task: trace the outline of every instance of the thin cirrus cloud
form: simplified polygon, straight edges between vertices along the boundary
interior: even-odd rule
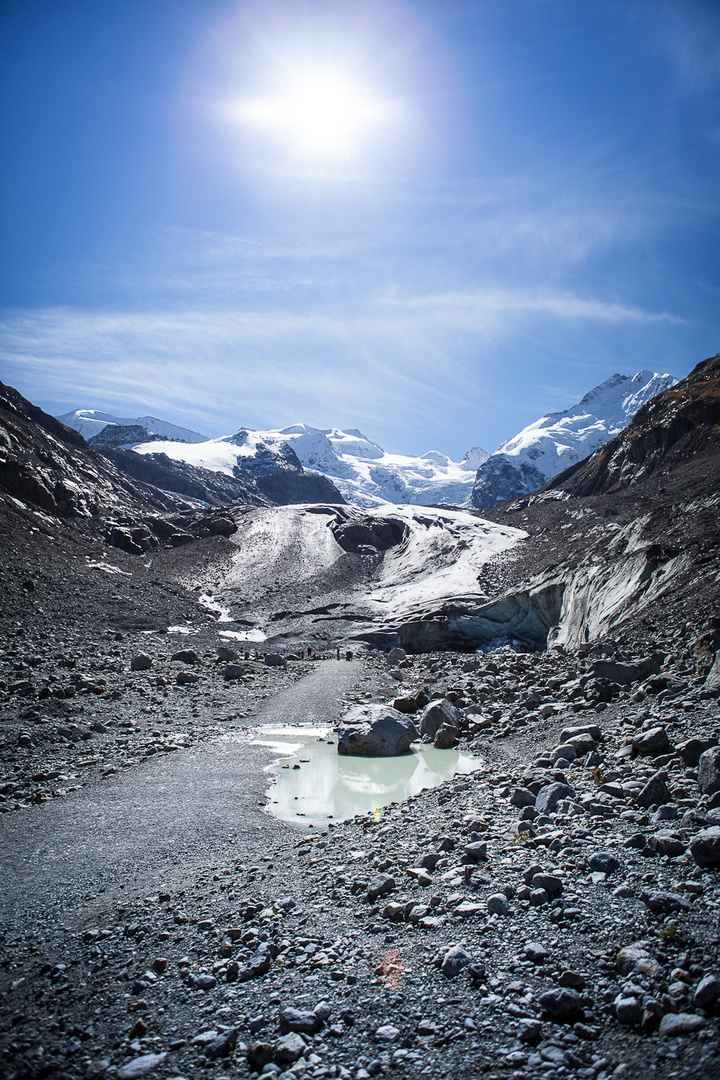
[[[300,418],[321,424],[356,415],[373,418],[382,426],[393,413],[410,412],[427,422],[433,415],[452,413],[470,378],[470,357],[479,341],[486,343],[488,363],[503,340],[523,329],[529,334],[538,320],[570,325],[678,322],[673,315],[583,298],[568,292],[531,292],[492,288],[435,295],[400,297],[387,295],[345,314],[317,311],[197,309],[175,314],[167,311],[101,312],[59,308],[9,315],[0,326],[8,377],[17,384],[42,381],[47,398],[84,404],[112,400],[199,417],[219,434],[249,422],[262,426]]]

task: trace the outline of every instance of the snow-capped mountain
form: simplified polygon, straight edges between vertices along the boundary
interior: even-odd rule
[[[565,469],[586,457],[620,432],[647,401],[676,384],[678,380],[671,375],[642,370],[632,376],[615,374],[585,395],[578,404],[567,410],[544,416],[498,447],[479,468],[470,503],[479,509],[499,502],[519,498],[539,488]]]
[[[171,439],[178,439],[188,443],[206,442],[207,436],[149,415],[131,418],[124,418],[100,411],[89,409],[78,409],[57,418],[63,423],[79,432],[88,441],[110,425],[115,426],[144,428],[151,434]]]
[[[172,459],[232,475],[239,466],[246,470],[250,459],[284,454],[283,448],[289,446],[306,469],[320,473],[331,479],[346,500],[362,507],[373,507],[385,503],[427,505],[444,503],[456,505],[466,503],[472,490],[478,466],[490,455],[479,447],[472,448],[458,464],[436,450],[419,457],[389,454],[357,430],[317,429],[301,423],[286,428],[263,431],[241,429],[233,435],[191,444],[159,442],[144,442],[131,446],[139,454],[163,453]]]

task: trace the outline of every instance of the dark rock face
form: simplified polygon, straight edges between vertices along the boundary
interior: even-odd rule
[[[56,517],[98,517],[111,509],[118,529],[108,537],[109,543],[135,554],[156,546],[145,532],[146,545],[131,531],[144,528],[142,521],[120,520],[124,515],[181,509],[184,496],[213,506],[235,504],[258,505],[318,502],[341,504],[345,501],[329,479],[305,471],[289,445],[281,455],[263,452],[231,477],[171,460],[166,454],[141,455],[123,448],[122,444],[156,437],[140,426],[109,426],[93,439],[92,449],[80,434],[27,401],[17,391],[0,383],[0,491]],[[235,530],[231,523],[221,527],[214,523],[209,533],[229,535]]]
[[[332,482],[319,474],[305,472],[300,465],[300,470],[288,469],[273,469],[256,479],[257,490],[270,502],[279,505],[288,505],[306,503],[344,504],[345,500]]]
[[[701,792],[706,795],[712,795],[720,791],[720,747],[712,747],[700,755],[698,769],[698,784]]]
[[[344,550],[357,554],[379,554],[401,543],[407,535],[407,528],[401,520],[388,518],[373,518],[369,516],[345,521],[337,521],[330,526],[337,542]]]
[[[0,490],[28,505],[62,518],[89,518],[98,516],[108,509],[124,508],[163,511],[175,506],[174,501],[162,492],[134,482],[121,474],[100,455],[90,449],[81,435],[30,403],[15,390],[0,383]]]
[[[458,710],[448,701],[444,699],[439,699],[429,703],[424,709],[420,718],[419,730],[421,736],[434,740],[441,728],[448,727],[458,730],[459,726],[459,717]]]
[[[0,382],[0,408],[6,413],[38,425],[41,429],[67,445],[83,449],[87,447],[85,439],[77,432],[30,402],[14,389]]]
[[[109,424],[98,433],[87,441],[89,445],[100,448],[104,446],[124,446],[163,439],[162,436],[155,435],[146,428],[140,425],[127,425]]]
[[[514,465],[506,454],[497,454],[490,457],[478,470],[471,497],[472,504],[477,508],[492,506],[499,502],[516,500],[538,489],[546,483],[547,477],[535,467],[526,462]]]
[[[214,505],[227,505],[233,503],[241,503],[253,505],[267,505],[269,500],[259,492],[256,485],[251,480],[244,480],[172,460],[165,454],[139,454],[118,446],[101,444],[95,439],[93,445],[124,474],[144,483],[153,485],[165,491],[172,491]]]
[[[288,443],[283,443],[276,453],[258,443],[258,453],[241,461],[234,469],[234,475],[240,480],[253,482],[257,490],[271,503],[279,505],[288,505],[304,503],[317,503],[344,504],[345,500],[332,482],[326,477],[314,472],[306,472],[295,452]],[[235,438],[241,446],[247,433],[241,430]]]

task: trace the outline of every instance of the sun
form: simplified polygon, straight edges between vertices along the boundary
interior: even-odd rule
[[[393,120],[395,111],[391,102],[382,99],[369,88],[334,70],[310,70],[292,73],[276,92],[267,96],[245,100],[238,108],[239,119],[281,141],[291,151],[300,156],[311,158],[346,158],[357,154],[373,133]]]

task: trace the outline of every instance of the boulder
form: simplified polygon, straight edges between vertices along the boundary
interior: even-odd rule
[[[418,710],[417,697],[410,695],[396,697],[393,702],[393,708],[404,714],[409,714]]]
[[[619,995],[615,1000],[614,1006],[617,1019],[622,1024],[628,1026],[637,1026],[641,1023],[643,1012],[641,1005],[634,996],[627,996]]]
[[[211,1060],[227,1057],[235,1050],[238,1040],[238,1031],[236,1027],[232,1027],[227,1029],[210,1042],[204,1049],[205,1056]]]
[[[238,527],[232,519],[223,516],[213,518],[205,523],[211,534],[227,536],[231,535],[238,531]]]
[[[671,857],[676,857],[685,853],[687,846],[687,842],[679,833],[669,830],[662,830],[650,835],[647,840],[647,846],[659,855],[667,855]]]
[[[666,730],[662,727],[655,727],[644,733],[633,740],[633,749],[637,754],[645,756],[655,757],[667,754],[671,751],[671,747]]]
[[[558,782],[554,782],[543,787],[539,791],[535,800],[535,809],[540,813],[549,813],[555,810],[558,803],[563,800],[574,798],[574,791],[566,784]]]
[[[445,725],[459,729],[459,717],[458,710],[448,701],[444,699],[438,699],[430,702],[424,709],[420,719],[419,729],[421,738],[427,736],[433,741],[441,727]]]
[[[267,666],[284,666],[286,663],[286,658],[278,654],[274,654],[273,653],[265,655],[264,661]]]
[[[396,881],[389,875],[381,873],[373,878],[370,882],[367,889],[367,898],[370,903],[374,903],[378,898],[387,894],[396,888]]]
[[[706,751],[718,745],[717,738],[711,737],[706,739],[694,738],[689,739],[676,747],[677,752],[686,767],[694,768],[698,766],[701,755]]]
[[[634,663],[622,663],[611,660],[599,660],[593,663],[592,668],[593,674],[600,678],[608,679],[620,685],[628,685],[634,682],[643,680],[652,675],[660,674],[661,668],[660,663],[651,657]]]
[[[597,743],[603,740],[603,735],[599,726],[594,724],[589,724],[585,725],[576,725],[563,729],[560,735],[560,742],[570,742],[577,738],[583,737],[587,737]]]
[[[380,757],[397,756],[408,752],[412,742],[418,739],[419,735],[415,724],[404,715],[390,706],[380,705],[366,705],[354,707],[347,711],[340,722],[338,741],[338,754],[350,756]]]
[[[667,890],[656,890],[652,891],[642,891],[641,900],[654,914],[663,915],[689,911],[691,907],[690,903],[683,895]]]
[[[707,1026],[707,1021],[702,1017],[696,1014],[682,1013],[668,1013],[662,1017],[659,1029],[659,1035],[666,1037],[681,1037],[699,1031]]]
[[[584,732],[563,740],[563,746],[569,746],[574,750],[576,757],[580,757],[596,749],[598,742],[589,732]]]
[[[217,650],[217,657],[219,661],[228,663],[237,660],[239,655],[235,650],[221,645]]]
[[[459,729],[447,724],[443,724],[436,734],[433,743],[434,747],[441,750],[452,749],[458,745],[459,739]]]
[[[667,774],[663,772],[659,772],[652,776],[641,790],[635,797],[636,802],[643,807],[648,808],[653,805],[664,805],[672,800],[672,793],[666,784]]]
[[[696,988],[693,997],[693,1004],[697,1007],[709,1010],[713,1009],[720,1001],[720,977],[715,974],[709,974],[703,978]]]
[[[199,676],[193,672],[185,670],[182,670],[177,673],[176,682],[179,685],[187,685],[197,683],[199,680]]]
[[[588,858],[588,866],[591,872],[600,872],[608,874],[616,872],[620,866],[620,862],[612,853],[605,851],[597,851],[590,854]]]
[[[712,826],[698,832],[691,841],[689,847],[690,852],[698,867],[720,867],[720,826]]]
[[[720,747],[715,746],[701,753],[698,764],[698,785],[702,794],[711,796],[720,790]]]
[[[449,947],[442,957],[440,964],[440,968],[442,972],[448,979],[452,979],[458,976],[461,971],[471,963],[471,957],[462,946],[457,945]]]
[[[152,667],[153,661],[149,655],[143,652],[141,652],[131,657],[131,670],[136,671],[142,671],[150,669]]]
[[[549,898],[552,899],[562,894],[563,890],[563,883],[559,878],[551,874],[542,872],[534,874],[532,881],[532,885],[535,890],[544,891]]]
[[[510,797],[510,804],[518,808],[522,808],[535,805],[535,797],[529,789],[523,787],[519,787],[514,789]]]
[[[541,995],[539,999],[540,1004],[554,1021],[570,1023],[583,1018],[583,1005],[579,994],[574,989],[559,988],[550,990]]]
[[[319,1031],[323,1024],[323,1020],[312,1010],[301,1010],[290,1007],[281,1009],[279,1016],[279,1025],[281,1034],[285,1035],[292,1031],[298,1033],[312,1035]]]
[[[712,666],[703,685],[703,689],[716,695],[720,695],[720,652],[717,652]]]
[[[241,665],[232,663],[226,666],[223,670],[223,676],[225,681],[231,681],[239,679],[243,677],[247,669]]]
[[[649,951],[649,943],[642,941],[630,944],[619,951],[616,958],[616,966],[621,975],[640,974],[652,979],[657,978],[662,974],[662,968],[659,962],[652,957]]]
[[[199,655],[194,650],[188,649],[184,649],[172,654],[171,660],[175,661],[179,661],[186,664],[197,664],[200,659]]]
[[[306,1045],[301,1035],[291,1030],[288,1034],[282,1036],[275,1044],[274,1059],[279,1065],[290,1065],[297,1061],[303,1054],[306,1049]]]

